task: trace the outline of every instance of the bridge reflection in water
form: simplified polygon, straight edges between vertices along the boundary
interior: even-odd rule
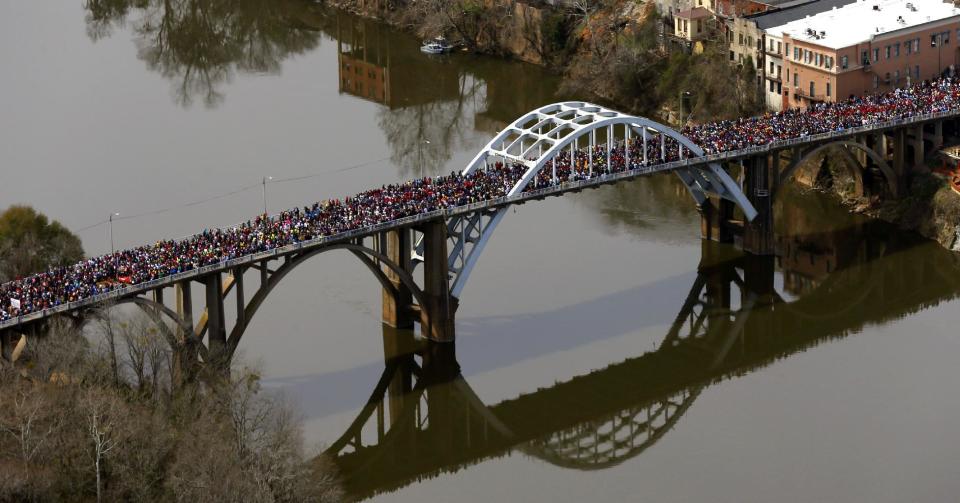
[[[336,462],[350,495],[358,499],[394,490],[439,473],[454,471],[489,458],[519,451],[558,466],[581,470],[605,469],[641,454],[674,427],[705,387],[731,376],[742,375],[823,342],[855,333],[866,325],[891,321],[960,295],[960,259],[928,242],[892,239],[885,224],[873,223],[820,233],[778,238],[778,255],[762,257],[743,254],[726,245],[703,240],[702,258],[694,281],[674,321],[655,350],[556,385],[495,404],[483,404],[461,374],[453,344],[428,343],[414,337],[413,333],[384,326],[385,365],[381,376],[368,401],[348,429],[326,451]]]

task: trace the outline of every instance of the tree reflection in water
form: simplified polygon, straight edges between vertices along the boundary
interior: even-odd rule
[[[139,57],[153,71],[172,81],[174,101],[186,108],[199,98],[207,107],[217,106],[225,99],[221,87],[230,82],[236,73],[279,74],[284,59],[315,49],[320,44],[320,33],[300,27],[297,20],[313,7],[311,3],[294,0],[86,0],[88,36],[95,41],[111,35],[115,29],[130,23]]]

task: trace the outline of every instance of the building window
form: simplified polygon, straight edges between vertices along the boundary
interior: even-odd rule
[[[776,53],[779,54],[782,52],[782,42],[778,41],[777,44]],[[958,31],[960,31],[959,29]]]
[[[879,85],[879,77],[878,75],[874,75],[873,78],[873,89],[878,89]]]
[[[880,49],[878,48],[874,48],[873,51],[873,62],[878,62],[880,58]]]
[[[829,97],[831,96],[831,84],[832,83],[828,82],[826,84],[826,96]]]
[[[913,41],[911,40],[906,43],[904,48],[905,52],[906,55],[910,55],[912,53],[913,45]]]
[[[913,40],[914,49],[913,50],[914,53],[919,53],[920,51],[920,40],[921,39],[917,38]]]
[[[734,51],[731,50],[729,54],[729,57],[730,61],[734,61],[735,59],[735,55]]]
[[[771,76],[774,72],[775,68],[775,63],[771,61],[770,64],[770,72]]]
[[[900,81],[900,71],[898,70],[897,69],[894,73],[894,82],[895,86],[899,87]]]
[[[942,42],[944,45],[949,44],[949,37],[950,31],[946,31],[941,33],[941,38]]]
[[[890,59],[891,57],[891,45],[890,47],[889,45],[885,47],[885,57],[886,59]]]
[[[799,86],[798,81],[798,74],[796,71],[794,74],[794,78],[793,82],[795,87],[797,87]]]
[[[809,96],[813,97],[815,94],[815,85],[814,81],[810,81],[810,86],[809,90],[810,92]]]
[[[915,68],[915,77],[918,81],[920,78],[920,67],[918,64]]]
[[[816,66],[822,66],[823,64],[823,56],[817,52],[815,62],[816,60]]]
[[[841,57],[841,68],[843,69],[847,69],[848,67],[848,56],[845,55]]]
[[[769,83],[769,92],[772,93],[774,92],[774,86],[775,84],[773,80],[772,79]]]
[[[894,57],[899,57],[900,55],[900,43],[896,43],[893,47],[894,47]]]
[[[800,59],[800,49],[796,47],[794,47],[794,52],[793,59],[797,61]]]
[[[702,21],[703,20],[699,19],[697,21],[697,33],[701,33],[702,31]]]
[[[781,65],[777,65],[777,69],[776,74],[779,79],[781,76],[782,71],[782,67]]]

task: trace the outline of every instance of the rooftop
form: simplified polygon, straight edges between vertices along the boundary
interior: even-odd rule
[[[709,10],[703,7],[696,7],[696,8],[684,10],[677,13],[675,17],[690,19],[695,19],[708,17],[712,17],[713,15]]]
[[[758,29],[763,30],[783,25],[803,18],[807,16],[811,16],[856,2],[858,0],[796,0],[789,4],[782,4],[778,10],[755,14],[746,17],[755,22]],[[778,32],[773,35],[781,35]]]
[[[823,12],[767,29],[769,33],[778,35],[785,34],[795,39],[834,49],[847,47],[884,34],[950,18],[956,16],[960,16],[960,10],[951,3],[946,3],[941,0],[858,0],[858,1]]]

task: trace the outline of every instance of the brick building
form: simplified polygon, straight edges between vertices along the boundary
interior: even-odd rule
[[[832,102],[852,96],[885,92],[922,80],[934,78],[953,71],[958,63],[958,38],[960,34],[960,8],[940,0],[859,0],[853,3],[769,29],[768,33],[780,33],[784,50],[782,98],[783,108],[805,107],[818,102]]]

